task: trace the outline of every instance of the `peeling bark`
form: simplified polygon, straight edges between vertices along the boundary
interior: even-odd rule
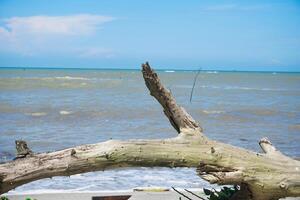
[[[166,167],[196,167],[200,177],[212,183],[216,183],[221,185],[236,184],[241,185],[241,191],[237,193],[233,199],[271,200],[289,196],[300,196],[300,162],[286,156],[280,152],[272,145],[270,141],[264,138],[259,143],[264,152],[261,154],[208,139],[202,132],[201,126],[181,107],[176,103],[175,99],[171,94],[162,84],[157,75],[150,67],[148,63],[142,65],[144,78],[151,95],[155,97],[164,109],[165,114],[174,128],[179,133],[177,137],[163,140],[136,140],[122,141],[112,140],[96,144],[84,145],[50,153],[43,153],[37,154],[27,151],[20,151],[21,157],[13,161],[2,164],[0,164],[0,194],[8,191],[26,183],[36,180],[56,176],[68,176],[74,174],[115,168],[140,166],[149,167],[157,166]]]

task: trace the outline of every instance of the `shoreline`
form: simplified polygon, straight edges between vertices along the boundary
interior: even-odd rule
[[[131,196],[128,200],[162,200],[160,199],[169,200],[176,200],[180,198],[186,199],[175,191],[171,189],[168,191],[143,191],[123,190],[101,191],[75,191],[77,192],[67,191],[56,192],[34,193],[28,192],[16,194],[6,194],[2,195],[9,198],[9,200],[24,200],[28,198],[39,200],[51,200],[55,199],[64,200],[90,200],[94,197],[122,196]],[[195,192],[202,197],[206,197],[202,189],[195,190],[191,189],[194,193]],[[178,190],[191,198],[194,196],[181,189]]]
[[[55,199],[64,200],[90,200],[94,197],[100,197],[123,196],[130,196],[128,200],[173,200],[184,199],[188,199],[171,189],[168,191],[144,191],[122,190],[100,191],[78,191],[74,192],[70,191],[53,192],[37,193],[32,193],[28,192],[16,194],[7,194],[1,195],[7,197],[11,200],[25,200],[26,198],[30,198],[33,200],[51,200]],[[205,199],[207,198],[202,189],[198,188],[196,189],[192,189],[190,190]],[[182,189],[177,189],[182,193],[190,198],[194,200],[200,199],[187,192]],[[300,200],[300,197],[288,197],[284,200]]]

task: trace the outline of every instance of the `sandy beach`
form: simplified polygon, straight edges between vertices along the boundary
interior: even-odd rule
[[[59,200],[90,200],[94,197],[100,197],[123,196],[131,196],[128,200],[179,200],[181,196],[183,200],[188,198],[186,198],[174,191],[154,192],[134,192],[129,190],[127,191],[110,191],[88,192],[70,192],[52,193],[30,194],[6,195],[11,200],[24,200],[29,197],[33,200],[54,200],[52,199]],[[183,194],[194,200],[201,199],[194,196],[184,191],[180,190]],[[204,198],[206,197],[203,192],[199,191],[193,191],[198,195]],[[296,198],[285,198],[285,200],[300,200],[300,196]]]
[[[132,196],[128,199],[133,200],[162,200],[160,199],[169,200],[176,200],[180,197],[183,199],[187,199],[185,198],[174,191],[156,192],[134,192],[127,190],[129,191],[108,191],[102,192],[104,191],[94,192],[77,192],[73,193],[69,192],[63,193],[54,193],[32,194],[9,195],[6,196],[11,200],[23,200],[30,197],[31,199],[44,200],[54,200],[52,199],[61,200],[90,200],[94,197],[98,197],[119,196],[127,196],[125,195]],[[186,193],[188,192],[182,192],[186,195],[193,199],[198,199],[200,198],[193,197],[193,195]],[[200,192],[196,192],[196,194],[205,197],[205,195],[204,194]]]

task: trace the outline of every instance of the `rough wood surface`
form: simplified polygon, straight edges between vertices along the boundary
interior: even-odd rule
[[[57,176],[67,176],[80,173],[124,167],[144,166],[145,167],[159,166],[166,167],[197,167],[198,175],[211,183],[224,184],[237,184],[241,186],[242,190],[236,194],[234,199],[270,200],[290,196],[300,196],[300,162],[288,157],[281,153],[273,147],[270,141],[264,138],[259,143],[265,153],[258,153],[226,144],[211,140],[205,137],[200,126],[195,121],[182,107],[178,106],[174,98],[171,94],[161,83],[157,75],[150,67],[148,63],[142,65],[144,78],[151,95],[157,99],[164,109],[164,111],[173,126],[179,133],[177,137],[163,140],[136,140],[122,141],[112,140],[101,143],[80,146],[59,151],[48,153],[32,154],[0,165],[0,194],[8,191],[21,185],[35,180]]]
[[[164,113],[168,118],[171,124],[176,130],[179,133],[185,131],[182,129],[194,129],[199,131],[201,133],[202,129],[198,123],[186,112],[184,108],[177,105],[175,98],[171,95],[170,91],[164,87],[161,83],[159,78],[156,73],[152,70],[147,61],[145,64],[142,64],[142,71],[145,82],[146,85],[149,90],[151,95],[156,98],[159,103],[161,104],[164,109]]]
[[[27,145],[26,141],[21,140],[17,140],[15,141],[17,154],[15,159],[22,158],[23,158],[32,154],[33,153],[29,148]]]

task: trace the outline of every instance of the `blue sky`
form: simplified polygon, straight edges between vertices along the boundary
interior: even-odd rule
[[[83,68],[139,68],[140,64],[147,60],[156,68],[189,69],[199,69],[241,70],[286,71],[300,71],[300,0],[268,1],[264,0],[238,1],[213,1],[189,0],[185,1],[133,0],[74,0],[70,1],[52,0],[0,0],[0,67],[60,67]]]

